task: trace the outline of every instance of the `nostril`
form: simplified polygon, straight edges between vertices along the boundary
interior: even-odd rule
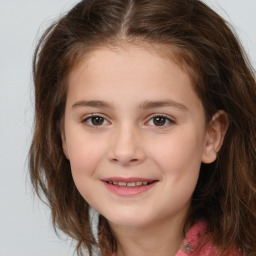
[[[118,162],[123,163],[129,164],[130,162],[130,164],[135,163],[136,163],[140,160],[135,158],[125,161],[123,161],[117,158],[113,158],[110,160],[114,163],[120,163]]]

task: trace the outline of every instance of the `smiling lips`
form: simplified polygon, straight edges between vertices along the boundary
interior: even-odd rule
[[[144,182],[139,181],[133,182],[121,182],[111,181],[107,181],[107,183],[119,186],[120,187],[136,187],[140,186],[144,185],[143,186],[151,184],[153,182],[142,181]]]
[[[102,180],[105,184],[108,189],[118,195],[123,196],[132,196],[140,194],[147,191],[157,183],[157,180],[140,178],[125,178],[113,177],[115,178],[110,178]]]

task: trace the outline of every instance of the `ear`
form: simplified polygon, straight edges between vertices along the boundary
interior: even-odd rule
[[[229,122],[229,120],[227,114],[223,110],[219,110],[221,111],[216,112],[213,116],[207,127],[206,135],[205,140],[204,151],[202,157],[202,162],[208,164],[206,163],[211,163],[215,161],[217,157],[217,154],[221,147],[223,143],[224,138],[228,128]]]

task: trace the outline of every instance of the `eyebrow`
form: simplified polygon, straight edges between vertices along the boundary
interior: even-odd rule
[[[172,107],[177,108],[184,111],[189,109],[184,105],[182,104],[172,100],[164,100],[154,101],[148,100],[146,101],[140,105],[140,109],[144,109],[145,110],[154,108],[165,107]],[[102,108],[111,108],[110,104],[107,103],[107,102],[95,100],[85,101],[87,100],[80,100],[72,105],[72,109],[75,109],[79,107],[83,107]]]
[[[163,107],[172,107],[177,108],[184,111],[188,110],[188,108],[184,105],[175,101],[171,100],[162,100],[158,101],[146,101],[142,104],[141,104],[140,108],[143,109],[147,109]]]
[[[110,105],[107,103],[103,101],[92,100],[90,101],[82,100],[77,102],[72,105],[72,109],[74,109],[80,107],[84,107],[101,108],[110,108]]]

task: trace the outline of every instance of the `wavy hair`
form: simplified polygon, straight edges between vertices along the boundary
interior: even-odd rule
[[[202,2],[198,0],[83,0],[76,5],[65,15],[56,22],[42,35],[34,54],[33,70],[35,97],[35,123],[33,139],[30,150],[30,175],[33,186],[39,197],[47,202],[51,210],[54,228],[61,230],[77,241],[77,253],[82,256],[85,249],[92,255],[93,247],[99,247],[103,256],[110,255],[116,250],[116,243],[108,226],[107,220],[100,216],[99,227],[99,244],[92,234],[89,217],[89,206],[79,193],[72,179],[70,164],[63,153],[61,135],[62,119],[64,115],[67,90],[67,77],[71,69],[88,53],[102,46],[111,45],[119,46],[126,42],[139,44],[147,43],[159,45],[169,48],[173,59],[190,74],[196,93],[203,103],[208,121],[214,113],[221,109],[227,113],[229,120],[229,127],[222,147],[215,162],[211,164],[202,164],[199,179],[193,195],[189,214],[185,228],[201,219],[207,220],[210,239],[223,256],[233,246],[239,248],[242,254],[251,256],[256,254],[256,112],[256,88],[254,71],[231,27],[227,22]]]

